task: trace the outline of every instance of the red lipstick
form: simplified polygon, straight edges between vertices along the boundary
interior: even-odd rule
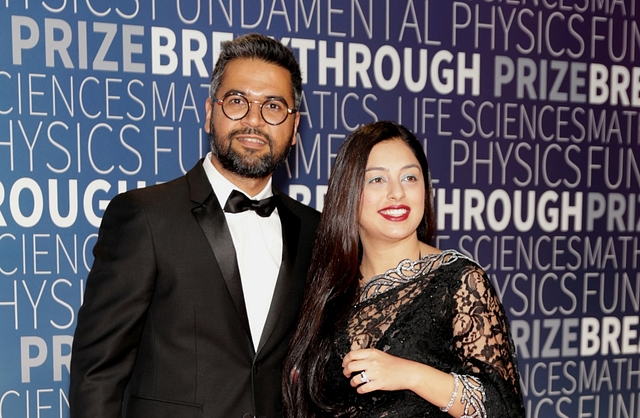
[[[411,210],[409,206],[403,205],[393,205],[384,208],[378,211],[381,216],[387,220],[395,222],[405,221],[409,216]]]

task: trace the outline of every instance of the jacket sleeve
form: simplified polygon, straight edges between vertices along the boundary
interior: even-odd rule
[[[125,193],[114,198],[105,212],[93,252],[95,259],[87,280],[83,304],[79,311],[72,351],[70,385],[70,409],[72,418],[89,417],[120,417],[124,390],[133,367],[145,321],[146,313],[152,298],[156,273],[156,262],[153,241],[144,209],[131,193]]]

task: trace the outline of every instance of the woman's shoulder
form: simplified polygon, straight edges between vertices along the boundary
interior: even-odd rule
[[[434,265],[432,271],[436,272],[440,280],[448,281],[450,285],[456,288],[466,285],[481,286],[490,286],[488,276],[482,268],[473,258],[454,249],[446,249],[428,256]]]
[[[449,284],[454,293],[464,296],[465,299],[471,298],[484,301],[484,303],[495,303],[499,304],[498,294],[489,276],[483,269],[474,259],[455,250],[444,250],[442,256],[446,258],[445,264],[441,270],[440,279]]]

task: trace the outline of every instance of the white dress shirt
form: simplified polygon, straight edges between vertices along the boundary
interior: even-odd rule
[[[268,217],[261,217],[251,210],[234,214],[225,212],[226,221],[229,227],[235,249],[254,348],[257,350],[271,303],[282,259],[283,244],[282,239],[282,228],[277,209]],[[203,165],[204,169],[222,208],[233,190],[241,191],[221,174],[211,163],[211,152],[205,158]],[[257,200],[272,196],[272,182],[270,178],[268,184],[256,195],[247,197]]]

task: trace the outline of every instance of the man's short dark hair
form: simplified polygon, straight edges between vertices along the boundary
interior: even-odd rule
[[[258,59],[268,63],[274,64],[288,70],[291,75],[291,81],[293,89],[294,107],[299,109],[302,92],[302,80],[300,67],[295,56],[291,50],[278,41],[260,34],[254,33],[240,36],[230,41],[223,42],[221,46],[221,51],[219,57],[212,74],[210,86],[210,96],[214,98],[221,81],[227,63],[237,58]]]

